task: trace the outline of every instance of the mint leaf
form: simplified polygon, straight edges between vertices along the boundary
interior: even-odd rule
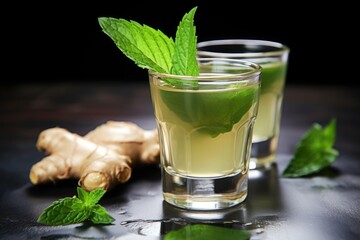
[[[164,240],[181,240],[185,239],[190,240],[204,240],[202,239],[211,240],[235,240],[233,239],[240,240],[245,240],[250,239],[251,235],[249,232],[222,227],[208,225],[198,224],[196,225],[190,225],[175,231],[172,231],[165,235]]]
[[[90,193],[81,188],[77,188],[78,197],[67,197],[56,201],[52,203],[49,207],[45,209],[39,217],[37,221],[40,223],[53,226],[62,225],[67,225],[80,223],[89,220],[96,224],[108,224],[116,220],[110,216],[103,207],[98,204],[96,204],[106,192],[102,189],[96,189],[90,192]]]
[[[231,131],[234,125],[246,114],[256,101],[256,97],[258,93],[257,87],[249,87],[240,91],[237,89],[219,92],[200,92],[196,94],[189,92],[174,92],[161,89],[160,94],[164,102],[171,111],[181,120],[190,124],[195,128],[206,134],[208,134],[215,137],[222,133],[225,133]]]
[[[40,223],[53,226],[60,225],[66,225],[79,223],[84,221],[89,218],[91,212],[85,208],[83,203],[80,199],[76,198],[71,198],[67,197],[54,202],[47,208],[43,212],[40,216],[37,221]]]
[[[199,69],[196,58],[196,46],[197,38],[195,34],[196,30],[194,24],[194,17],[197,7],[194,7],[189,13],[185,14],[177,29],[175,43],[172,38],[167,36],[159,30],[156,30],[146,25],[142,25],[134,21],[128,21],[124,19],[119,19],[103,17],[98,18],[99,25],[101,26],[103,32],[109,36],[115,43],[120,50],[129,58],[135,62],[139,67],[161,73],[170,73],[176,75],[199,76]],[[169,79],[163,79],[172,84],[179,84],[179,83]],[[190,85],[194,85],[193,81]]]
[[[93,223],[98,224],[109,224],[114,221],[115,221],[115,219],[107,213],[106,209],[98,204],[92,208],[92,213],[90,217],[90,219]]]
[[[172,66],[171,60],[174,50],[174,41],[159,30],[156,30],[146,25],[141,25],[135,21],[129,21],[122,19],[120,19],[101,17],[98,21],[104,33],[105,33],[114,41],[117,46],[125,55],[136,63],[139,67],[162,73],[170,73]]]
[[[196,46],[197,40],[196,33],[196,29],[194,25],[194,17],[197,7],[194,7],[189,13],[185,14],[182,20],[179,25],[176,33],[174,54],[172,58],[173,67],[170,72],[175,75],[194,76],[199,76],[199,68],[197,63],[196,54]]]
[[[85,190],[79,187],[77,187],[78,198],[83,201],[86,206],[93,206],[98,203],[98,201],[102,198],[106,191],[103,189],[99,188],[94,190],[90,192],[88,192]]]
[[[335,161],[339,154],[337,150],[333,148],[335,142],[336,134],[336,120],[332,119],[326,127],[324,128],[320,125],[316,123],[306,132],[298,144],[295,151],[294,155],[287,166],[282,175],[288,177],[299,177],[315,173],[326,167],[330,165]]]
[[[82,202],[87,202],[89,198],[89,192],[88,192],[85,190],[79,187],[77,187],[77,191],[78,197]]]
[[[98,188],[99,189],[95,189],[89,193],[89,199],[88,201],[91,206],[93,206],[99,202],[99,201],[103,196],[106,192],[104,189]]]

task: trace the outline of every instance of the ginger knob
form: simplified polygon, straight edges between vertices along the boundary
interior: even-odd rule
[[[86,190],[90,191],[98,187],[102,187],[106,190],[113,188],[118,183],[127,181],[131,175],[131,169],[129,165],[132,160],[127,156],[121,155],[111,150],[94,143],[76,134],[68,132],[66,129],[56,128],[47,129],[40,133],[37,144],[38,149],[45,152],[49,155],[31,167],[30,174],[30,179],[32,183],[36,185],[51,182],[55,183],[62,179],[78,179],[81,186]]]
[[[120,184],[129,180],[134,166],[153,164],[158,164],[159,160],[159,148],[157,130],[145,130],[133,123],[129,122],[122,122],[110,121],[93,130],[83,137],[58,127],[48,129],[41,132],[36,145],[39,151],[43,151],[48,155],[37,163],[32,166],[29,176],[31,182],[36,185],[52,182],[55,183],[63,179],[77,179],[80,186],[89,191],[98,188],[109,190]]]

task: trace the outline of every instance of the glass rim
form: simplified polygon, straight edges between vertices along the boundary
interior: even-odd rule
[[[210,58],[203,58],[199,57],[196,59],[202,61],[202,60],[209,61],[221,61],[235,63],[251,68],[252,70],[242,73],[217,73],[206,75],[193,76],[183,75],[178,75],[166,73],[162,73],[151,70],[148,70],[149,74],[158,76],[162,78],[168,78],[186,80],[196,80],[200,81],[219,80],[225,80],[243,78],[248,78],[248,77],[253,75],[260,74],[262,69],[262,67],[258,64],[245,60],[236,59],[222,58],[216,58],[218,57]]]
[[[197,50],[197,54],[201,56],[218,57],[241,57],[245,58],[252,57],[256,58],[259,57],[280,56],[284,54],[289,52],[290,50],[288,46],[278,42],[265,40],[249,39],[219,39],[217,40],[212,40],[202,41],[197,43],[197,48],[207,47],[211,46],[230,45],[245,45],[243,46],[249,45],[258,46],[271,47],[276,48],[276,50],[272,50],[261,52],[249,52],[239,53],[221,52],[217,52],[206,50]]]

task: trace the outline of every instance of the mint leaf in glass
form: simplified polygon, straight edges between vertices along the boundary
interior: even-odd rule
[[[67,197],[56,201],[52,203],[49,207],[45,209],[39,217],[37,222],[48,225],[54,226],[75,224],[83,222],[87,220],[91,221],[95,224],[109,224],[116,220],[110,216],[103,207],[96,203],[100,200],[100,198],[105,194],[105,190],[101,189],[96,189],[90,192],[88,192],[83,189],[79,187],[77,189],[78,197]]]
[[[335,161],[339,154],[339,152],[335,149],[333,147],[336,137],[336,120],[332,119],[324,129],[320,124],[315,123],[304,135],[298,144],[295,151],[294,155],[287,166],[281,176],[290,177],[300,177],[315,173],[330,165]]]
[[[228,132],[232,130],[234,124],[238,122],[256,101],[257,91],[257,87],[251,87],[238,91],[238,89],[219,92],[200,92],[196,94],[189,92],[170,92],[165,90],[161,90],[161,98],[166,99],[164,102],[181,120],[190,124],[195,128],[200,128],[203,133],[208,134],[214,137],[218,136],[219,134]]]
[[[176,231],[172,231],[165,235],[164,240],[181,240],[185,239],[190,240],[204,240],[202,239],[211,240],[219,240],[217,239],[226,240],[246,240],[250,239],[251,235],[249,232],[240,230],[233,229],[222,227],[207,225],[201,224],[192,225],[186,226]]]

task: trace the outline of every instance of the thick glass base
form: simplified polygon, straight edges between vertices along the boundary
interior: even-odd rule
[[[238,204],[242,202],[246,199],[248,186],[248,174],[239,173],[219,178],[188,178],[181,175],[173,174],[168,173],[165,169],[162,170],[163,190],[163,195],[166,202],[181,208],[192,210],[214,210],[227,208]]]
[[[271,167],[271,166],[275,161],[277,145],[277,137],[273,137],[271,138],[253,141],[252,145],[250,162],[249,167],[251,169],[260,169],[265,168],[267,169]]]

